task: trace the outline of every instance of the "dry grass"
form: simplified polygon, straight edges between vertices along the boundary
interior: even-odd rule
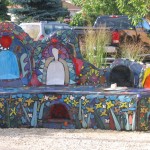
[[[139,57],[143,54],[144,54],[145,49],[144,48],[143,44],[141,43],[125,43],[121,45],[120,44],[121,52],[122,54],[120,55],[124,58],[128,58],[126,59],[133,60],[138,62],[142,62],[144,58],[143,57]]]
[[[106,58],[105,60],[106,55],[106,51],[105,47],[110,43],[110,32],[104,27],[102,27],[96,30],[90,30],[86,31],[84,39],[84,45],[81,49],[82,54],[85,58],[88,61],[93,64],[97,67],[100,68],[100,67],[105,65],[106,63]]]

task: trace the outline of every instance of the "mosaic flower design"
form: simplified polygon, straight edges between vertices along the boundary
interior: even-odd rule
[[[91,78],[90,76],[90,81],[96,83],[100,80],[99,79],[97,75],[96,74],[92,74]]]
[[[87,112],[89,113],[93,113],[94,112],[94,108],[92,107],[86,107]]]
[[[3,103],[0,102],[0,108],[1,110],[4,106]]]
[[[112,102],[113,101],[108,101],[110,102],[106,102],[107,108],[108,109],[112,108],[114,105]]]
[[[27,105],[29,106],[35,101],[33,100],[30,98],[26,100]]]
[[[73,99],[72,105],[76,107],[79,103],[78,101],[74,100]]]
[[[15,115],[16,115],[16,108],[15,107],[10,109],[11,113],[10,111],[10,116]]]
[[[88,104],[89,102],[88,98],[87,100],[86,98],[82,103],[84,106]]]
[[[99,104],[94,104],[96,105],[96,109],[104,107],[102,105],[102,103],[97,103]]]
[[[69,98],[70,97],[65,98],[64,101],[65,103],[69,104],[71,101]]]
[[[128,104],[125,102],[124,102],[120,104],[120,108],[128,108]]]
[[[105,110],[101,112],[100,115],[101,116],[107,116],[107,111]]]

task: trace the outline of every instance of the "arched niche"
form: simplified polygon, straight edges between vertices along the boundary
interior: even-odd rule
[[[46,110],[43,114],[43,119],[42,117],[43,122],[62,122],[60,121],[64,122],[64,120],[68,120],[68,121],[72,119],[70,115],[69,110],[66,106],[65,104],[59,103],[55,103],[57,104],[53,104],[48,107],[47,108]]]
[[[116,66],[111,70],[110,75],[110,80],[109,78],[110,83],[116,83],[118,87],[119,86],[134,87],[134,77],[133,72],[129,69],[130,68],[124,65],[119,65],[117,66]]]
[[[48,78],[47,73],[47,72],[51,70],[48,70],[48,68],[50,64],[50,63],[54,61],[54,57],[50,57],[46,60],[45,65],[43,71],[43,77],[42,82],[46,84],[47,78]],[[69,69],[67,65],[66,61],[60,58],[59,61],[63,64],[65,73],[64,84],[68,84],[69,82]]]
[[[144,65],[134,61],[130,61],[129,59],[125,59],[119,58],[121,59],[116,59],[110,66],[110,70],[109,81],[110,83],[119,80],[118,82],[123,82],[120,80],[123,80],[127,82],[121,83],[123,84],[117,83],[122,86],[133,87],[139,87],[139,85],[140,75],[143,69]],[[116,77],[113,76],[115,76],[116,73]],[[113,77],[111,77],[112,75]],[[114,79],[115,78],[117,79]],[[126,80],[125,79],[126,77]]]
[[[32,43],[33,45],[33,41],[29,36],[29,35],[24,32],[19,26],[13,23],[8,22],[4,22],[0,23],[0,37],[5,36],[10,36],[12,39],[12,43],[7,53],[2,52],[0,56],[3,57],[4,55],[7,56],[5,59],[9,59],[9,65],[6,63],[8,69],[8,73],[9,75],[9,70],[14,69],[16,73],[15,72],[16,76],[12,77],[8,75],[5,76],[5,78],[1,78],[0,85],[1,86],[19,86],[28,85],[32,75],[32,60],[33,48],[34,50]],[[10,71],[10,75],[12,72],[14,71]],[[9,53],[9,58],[8,56]]]

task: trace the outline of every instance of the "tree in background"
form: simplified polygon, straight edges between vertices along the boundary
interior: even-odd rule
[[[9,0],[12,5],[15,6],[21,6],[17,8],[13,8],[8,11],[13,14],[14,14],[17,19],[17,21],[22,22],[39,21],[55,21],[60,17],[64,17],[68,15],[69,15],[69,11],[65,8],[62,7],[62,3],[61,0]]]
[[[131,18],[134,25],[136,25],[142,17],[147,17],[145,16],[149,15],[150,11],[150,0],[116,0],[117,4],[117,5],[119,9],[122,14],[125,14],[129,16],[129,18]]]
[[[77,6],[82,6],[83,3],[82,2],[84,1],[80,0],[71,0],[71,2],[75,4]]]
[[[72,1],[74,4],[82,7],[82,13],[81,11],[82,17],[83,19],[88,21],[85,22],[89,24],[87,25],[93,25],[95,20],[96,20],[97,16],[101,15],[116,14],[120,14],[120,12],[117,7],[117,5],[115,1],[105,0],[72,0]],[[73,19],[74,21],[74,18]]]
[[[84,26],[88,25],[87,19],[84,17],[82,13],[77,13],[74,17],[73,15],[72,21],[70,23],[71,26]]]
[[[8,4],[7,0],[0,0],[0,21],[3,21],[10,20],[10,16],[6,13],[8,13],[7,4]]]
[[[89,21],[92,26],[94,22],[99,15],[120,15],[118,14],[128,15],[132,20],[133,24],[134,24],[138,23],[141,18],[146,16],[150,11],[150,0],[72,0],[73,3],[77,5],[82,7],[82,17],[88,19],[88,23]]]

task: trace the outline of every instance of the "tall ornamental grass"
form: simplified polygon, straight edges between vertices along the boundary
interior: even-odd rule
[[[138,62],[142,62],[144,58],[143,56],[146,52],[146,51],[142,43],[138,42],[140,43],[126,43],[128,42],[125,43],[121,45],[120,46],[123,59],[124,58],[128,58],[126,59],[133,60]]]
[[[99,68],[103,66],[106,66],[106,59],[105,59],[107,54],[106,50],[106,46],[110,43],[110,32],[105,28],[107,27],[101,27],[101,28],[94,30],[87,30],[85,34],[85,39],[84,39],[85,41],[84,50],[82,49],[83,56],[84,56],[86,60],[93,64],[97,67]]]

